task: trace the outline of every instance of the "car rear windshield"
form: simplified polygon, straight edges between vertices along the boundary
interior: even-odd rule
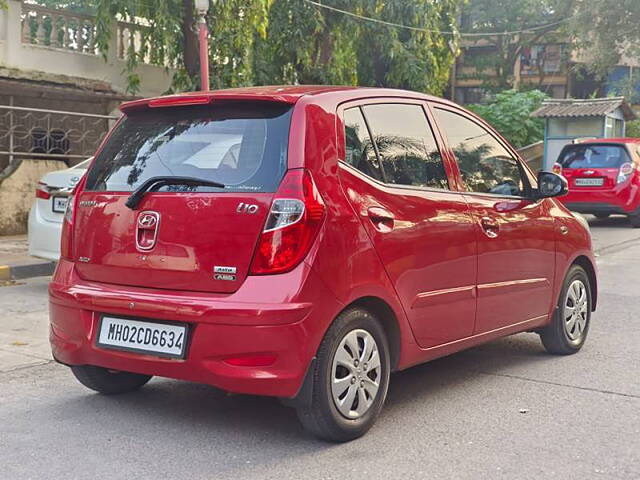
[[[192,177],[222,183],[226,188],[183,186],[170,185],[159,191],[275,192],[287,166],[287,148],[291,111],[291,105],[264,102],[256,104],[240,103],[187,107],[149,109],[130,113],[114,130],[88,173],[86,191],[132,191],[149,178],[160,176],[173,176]]]
[[[563,168],[619,168],[624,162],[631,162],[627,151],[622,145],[612,145],[584,144],[567,146],[561,153],[558,162]]]

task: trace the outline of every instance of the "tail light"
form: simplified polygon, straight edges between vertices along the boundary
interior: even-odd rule
[[[561,175],[563,170],[561,165],[558,163],[554,163],[553,167],[552,168],[552,172],[558,175]]]
[[[64,215],[61,235],[60,254],[63,259],[72,260],[72,240],[73,224],[75,196],[71,195],[68,200],[67,207]]]
[[[635,167],[632,163],[628,163],[628,162],[621,165],[619,171],[616,183],[619,184],[625,182],[633,173],[635,169]]]
[[[62,226],[60,250],[61,258],[69,260],[73,260],[73,226],[75,219],[75,212],[76,208],[75,204],[80,192],[84,186],[86,174],[76,185],[68,199],[67,205],[63,219]]]
[[[301,169],[288,171],[273,199],[269,213],[262,232],[259,239],[250,270],[250,274],[259,275],[283,273],[292,269],[300,263],[307,254],[321,226],[325,211],[324,203],[314,183],[311,175],[308,171]]]
[[[52,196],[49,192],[47,184],[43,182],[38,182],[37,186],[36,187],[35,194],[36,198],[47,200]]]

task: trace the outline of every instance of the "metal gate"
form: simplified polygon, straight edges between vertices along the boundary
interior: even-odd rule
[[[61,160],[73,164],[92,155],[117,117],[104,115],[31,108],[4,105],[0,105],[0,172],[5,172],[24,158],[35,159]]]

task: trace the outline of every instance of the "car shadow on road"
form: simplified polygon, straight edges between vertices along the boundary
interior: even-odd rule
[[[529,334],[522,334],[504,338],[396,373],[392,379],[392,385],[385,408],[390,415],[397,409],[404,409],[408,403],[429,402],[437,397],[441,401],[446,400],[449,391],[455,397],[454,391],[465,384],[486,381],[483,377],[489,375],[507,375],[518,370],[521,365],[531,366],[537,363],[551,362],[555,358],[545,352],[537,335]]]
[[[597,218],[591,215],[585,215],[585,216],[591,228],[619,228],[630,229],[629,219],[623,215],[612,215],[606,218]]]
[[[66,416],[74,412],[92,412],[88,421],[97,421],[102,425],[109,425],[109,430],[100,435],[121,435],[123,431],[137,430],[137,435],[148,436],[155,431],[162,431],[184,448],[202,449],[209,439],[215,439],[217,445],[227,443],[239,449],[259,446],[266,460],[275,462],[284,455],[305,455],[335,446],[318,440],[305,433],[297,420],[294,410],[281,404],[277,399],[244,395],[230,395],[208,386],[165,379],[155,379],[138,392],[118,396],[106,397],[78,390],[78,396],[58,406],[61,416]],[[423,402],[430,402],[430,408],[438,409],[438,402],[450,402],[457,396],[456,390],[470,382],[483,382],[483,374],[499,374],[504,369],[511,369],[520,365],[552,360],[545,354],[536,336],[526,334],[499,340],[461,353],[393,374],[388,398],[381,420],[394,422],[394,417],[402,418],[401,410],[418,408]],[[384,429],[375,429],[368,436],[373,436]],[[75,415],[75,421],[83,421]]]

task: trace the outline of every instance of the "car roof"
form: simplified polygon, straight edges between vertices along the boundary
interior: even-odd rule
[[[386,96],[391,97],[408,97],[447,102],[439,98],[416,92],[403,90],[371,87],[341,86],[313,85],[305,85],[283,86],[267,86],[236,88],[220,90],[191,92],[151,98],[147,98],[124,103],[119,108],[125,113],[139,108],[184,105],[205,104],[217,100],[255,100],[279,102],[293,104],[298,102],[303,97],[312,96],[334,97],[339,102],[349,99]]]
[[[640,138],[624,137],[620,137],[618,138],[613,138],[591,139],[582,141],[578,144],[591,144],[595,143],[599,144],[604,143],[631,144],[640,144]]]

